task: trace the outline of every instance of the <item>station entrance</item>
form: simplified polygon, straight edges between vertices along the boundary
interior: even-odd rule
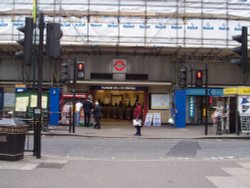
[[[130,122],[133,118],[133,113],[137,100],[141,105],[143,110],[142,114],[142,118],[143,117],[147,110],[147,88],[129,87],[92,87],[91,89],[91,93],[93,94],[95,101],[97,101],[102,105],[103,109],[103,120],[106,121],[111,122],[128,121]]]

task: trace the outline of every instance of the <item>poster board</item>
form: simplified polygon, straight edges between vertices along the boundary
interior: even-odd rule
[[[153,113],[147,113],[146,116],[144,123],[144,126],[151,126],[152,124],[153,117]]]
[[[238,96],[238,106],[239,114],[245,116],[250,116],[250,96]]]
[[[10,107],[14,108],[15,106],[15,93],[4,93],[4,107]]]
[[[159,109],[157,110],[161,109],[164,110],[169,109],[169,94],[151,94],[150,103],[150,109]]]
[[[161,126],[161,113],[147,113],[146,116],[144,123],[144,126],[153,126],[151,125],[156,126]]]
[[[250,131],[250,96],[238,96],[238,109],[240,117],[240,121],[241,131],[243,133],[249,133]]]
[[[20,112],[25,112],[27,111],[27,107],[29,104],[29,97],[27,96],[18,96],[20,97],[16,97],[16,102],[15,111]]]
[[[20,93],[16,93],[15,100],[15,111],[18,112],[25,112],[29,111],[29,109],[36,107],[37,107],[37,93],[31,92],[24,92]],[[48,93],[43,93],[42,96],[42,107],[43,109],[47,109],[48,107]]]
[[[153,120],[153,126],[161,126],[161,114],[159,113],[154,113]]]

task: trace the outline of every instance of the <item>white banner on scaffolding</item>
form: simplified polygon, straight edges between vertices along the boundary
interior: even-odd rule
[[[61,41],[62,45],[111,45],[115,46],[118,44],[122,46],[163,47],[210,47],[227,48],[234,47],[238,45],[231,37],[241,33],[241,26],[250,26],[250,22],[246,18],[250,18],[250,1],[244,0],[205,0],[201,2],[200,0],[193,0],[192,3],[183,1],[178,2],[174,1],[142,1],[136,0],[131,2],[127,1],[102,0],[98,1],[78,0],[73,0],[69,3],[60,2],[62,3],[55,4],[50,0],[43,0],[42,3],[38,3],[39,10],[44,12],[48,11],[53,12],[57,15],[65,15],[61,17],[53,17],[45,16],[45,22],[60,22],[62,27],[63,35]],[[10,2],[0,4],[0,13],[12,16],[0,16],[0,44],[16,43],[17,40],[23,37],[17,28],[24,25],[25,15],[21,13],[25,11],[31,12],[33,7],[31,0],[14,0]],[[175,15],[177,7],[181,7],[178,12],[179,15]],[[198,19],[202,15],[207,19]],[[145,16],[145,9],[146,11],[149,16]],[[13,14],[5,14],[9,11]],[[185,20],[184,18],[181,14],[185,14]],[[185,12],[183,12],[183,7],[185,7]],[[94,15],[87,16],[92,13]]]

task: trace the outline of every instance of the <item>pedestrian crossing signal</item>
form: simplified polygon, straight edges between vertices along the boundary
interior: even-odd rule
[[[85,76],[85,70],[84,72],[85,64],[86,63],[81,62],[77,62],[77,72],[76,76],[77,80],[83,80]]]
[[[203,71],[199,70],[198,69],[195,73],[195,83],[196,87],[202,87],[203,85]]]

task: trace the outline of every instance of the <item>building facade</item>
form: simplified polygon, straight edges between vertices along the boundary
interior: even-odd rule
[[[15,42],[23,36],[16,28],[24,25],[25,17],[35,15],[39,18],[39,12],[43,12],[45,19],[45,24],[52,22],[60,23],[63,34],[61,41],[62,50],[60,58],[54,59],[45,56],[43,63],[43,88],[60,87],[63,93],[68,93],[72,91],[72,82],[65,84],[60,83],[60,75],[61,63],[72,63],[74,58],[85,63],[85,79],[77,82],[77,92],[90,93],[104,104],[114,106],[120,104],[127,106],[133,106],[136,100],[140,100],[145,107],[145,112],[161,112],[163,122],[167,122],[168,116],[168,110],[172,100],[174,90],[179,87],[179,69],[186,65],[188,69],[188,86],[193,87],[193,70],[201,70],[208,65],[208,87],[219,87],[245,85],[249,85],[250,81],[248,73],[243,74],[238,67],[229,62],[235,55],[231,50],[238,45],[231,37],[241,32],[241,27],[249,25],[249,12],[250,2],[245,0],[200,0],[138,1],[118,0],[114,1],[106,0],[99,1],[85,0],[73,0],[69,2],[61,0],[41,0],[35,1],[27,0],[23,1],[14,0],[10,1],[1,1],[0,6],[0,57],[0,86],[4,87],[5,93],[14,93],[16,84],[24,84],[30,88],[34,87],[37,79],[36,58],[35,54],[32,65],[26,66],[19,60],[14,58],[15,52],[22,48]],[[156,107],[152,106],[153,100],[151,95],[163,94],[168,100],[167,104]]]

